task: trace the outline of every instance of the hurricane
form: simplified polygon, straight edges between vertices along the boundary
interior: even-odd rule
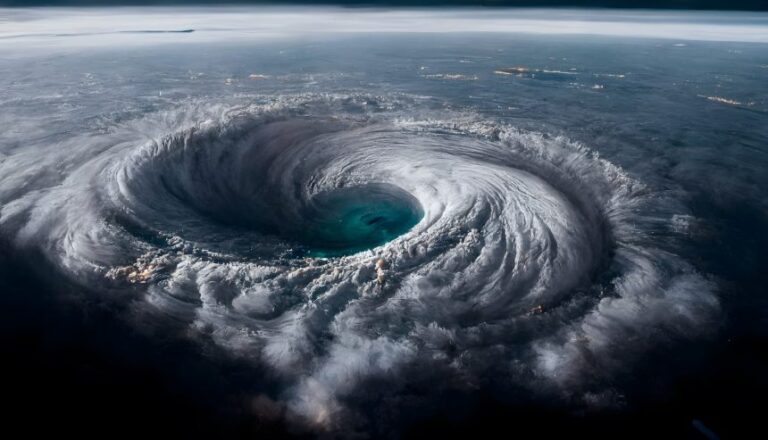
[[[703,333],[719,309],[716,283],[670,249],[688,212],[674,194],[645,183],[568,136],[534,131],[429,98],[410,94],[376,95],[352,92],[252,96],[221,104],[192,100],[73,136],[64,145],[42,143],[0,160],[0,231],[16,248],[38,251],[58,274],[103,296],[125,302],[147,316],[141,326],[173,321],[188,329],[188,337],[262,367],[272,388],[259,399],[310,429],[345,430],[350,419],[375,423],[377,413],[406,386],[456,387],[467,390],[507,383],[531,393],[584,405],[613,404],[615,393],[607,383],[661,340],[682,340]],[[428,400],[440,394],[434,391],[418,398]]]

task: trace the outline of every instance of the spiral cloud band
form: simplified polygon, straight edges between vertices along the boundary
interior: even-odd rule
[[[713,283],[659,241],[675,235],[673,216],[685,213],[677,202],[631,177],[584,146],[559,137],[524,131],[476,115],[431,109],[409,96],[382,97],[350,94],[263,98],[243,105],[182,105],[176,111],[150,115],[103,130],[79,135],[61,145],[40,145],[10,154],[0,163],[0,231],[18,246],[40,250],[64,276],[113,296],[120,292],[161,312],[155,318],[179,320],[236,356],[242,356],[272,372],[278,391],[264,398],[310,426],[333,428],[372,404],[367,386],[418,381],[420,368],[473,388],[502,382],[564,396],[600,396],[599,379],[616,374],[656,340],[696,335],[719,310]]]

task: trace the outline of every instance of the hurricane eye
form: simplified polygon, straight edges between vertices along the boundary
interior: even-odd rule
[[[407,232],[423,218],[423,210],[419,202],[409,193],[394,185],[382,183],[372,183],[364,185],[326,191],[314,197],[310,206],[303,211],[296,228],[290,231],[306,247],[308,254],[316,256],[334,256],[351,254],[376,247],[393,240]]]

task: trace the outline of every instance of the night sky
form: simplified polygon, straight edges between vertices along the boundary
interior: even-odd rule
[[[728,10],[768,10],[768,3],[764,0],[229,0],[225,2],[217,2],[210,0],[0,0],[0,6],[28,7],[33,6],[103,6],[126,5],[204,5],[228,3],[233,4],[278,5],[337,5],[353,7],[379,6],[388,7],[401,7],[405,6],[422,7],[448,7],[452,6],[487,7],[557,7],[620,8],[677,9]]]

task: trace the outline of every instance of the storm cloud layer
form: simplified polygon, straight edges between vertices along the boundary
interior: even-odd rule
[[[29,146],[5,157],[1,165],[3,205],[0,226],[18,247],[40,249],[63,274],[106,295],[127,290],[143,303],[209,337],[220,346],[271,371],[280,392],[265,397],[301,423],[326,429],[342,429],[349,417],[368,418],[356,405],[367,400],[367,382],[409,383],[408,371],[418,367],[472,386],[512,383],[564,398],[611,400],[611,390],[601,388],[601,381],[663,339],[696,336],[719,309],[714,285],[679,257],[660,249],[657,236],[673,233],[680,206],[569,139],[521,130],[467,113],[432,113],[420,108],[419,98],[354,95],[302,96],[260,99],[264,104],[227,105],[189,104],[122,123],[104,132],[78,135],[65,144]],[[312,252],[335,238],[317,229],[331,208],[365,202],[371,196],[422,215],[412,228],[378,247],[322,256]],[[322,198],[342,194],[329,208]]]

